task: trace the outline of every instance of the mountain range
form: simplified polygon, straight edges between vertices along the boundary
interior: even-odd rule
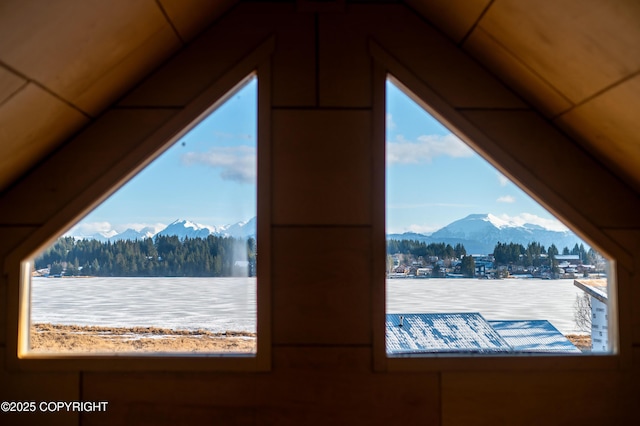
[[[560,252],[565,247],[572,249],[575,244],[585,244],[582,240],[570,230],[560,231],[552,230],[536,224],[527,223],[520,225],[503,220],[491,214],[473,214],[453,222],[446,226],[430,234],[409,233],[397,234],[388,234],[386,239],[403,240],[401,239],[416,240],[427,243],[445,243],[454,246],[459,243],[463,245],[469,254],[491,254],[498,242],[522,244],[526,247],[530,242],[538,242],[547,248],[554,243]]]
[[[99,240],[103,242],[121,240],[135,240],[149,238],[159,235],[164,236],[177,236],[181,239],[187,238],[205,238],[210,235],[226,237],[243,238],[256,237],[256,217],[245,222],[239,222],[231,225],[219,226],[204,225],[193,222],[187,220],[179,219],[170,224],[158,232],[152,227],[147,227],[137,230],[130,228],[120,233],[113,231],[109,233],[97,233],[90,235],[72,235],[76,238]]]
[[[454,246],[459,243],[463,245],[469,254],[485,254],[492,253],[495,246],[498,242],[509,243],[517,243],[525,246],[531,242],[538,242],[547,248],[554,243],[560,252],[564,247],[573,248],[575,244],[584,243],[579,237],[569,230],[563,231],[552,230],[536,224],[526,223],[521,225],[506,221],[490,214],[471,214],[448,225],[430,234],[423,234],[410,232],[399,234],[388,234],[387,239],[400,240],[404,239],[421,241],[427,243],[445,243]],[[157,235],[170,236],[177,236],[181,239],[188,238],[205,238],[210,235],[228,237],[243,238],[256,237],[256,217],[247,221],[224,226],[217,226],[205,225],[181,219],[175,221],[159,231],[151,227],[146,227],[139,230],[128,229],[120,233],[113,231],[109,233],[98,233],[88,236],[73,235],[77,238],[94,239],[101,241],[134,240],[153,237]]]

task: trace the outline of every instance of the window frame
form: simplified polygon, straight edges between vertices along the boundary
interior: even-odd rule
[[[544,370],[556,371],[567,370],[589,370],[594,369],[615,370],[629,367],[632,356],[628,341],[628,331],[618,321],[629,308],[621,303],[620,295],[628,293],[629,279],[619,263],[627,264],[633,260],[611,256],[607,251],[601,251],[610,259],[618,258],[618,262],[610,261],[611,274],[609,282],[609,328],[612,352],[601,354],[537,354],[533,355],[519,354],[482,355],[464,354],[426,354],[389,356],[386,351],[386,278],[385,270],[386,248],[386,173],[373,173],[372,180],[374,197],[372,210],[373,254],[372,264],[373,290],[372,303],[374,370],[381,372],[436,372],[497,370],[501,371]],[[502,151],[484,134],[412,72],[375,42],[370,40],[369,47],[373,62],[373,141],[372,170],[386,170],[386,83],[388,79],[408,96],[449,129],[503,174],[518,183],[520,187],[548,210],[559,215],[521,182],[526,182],[527,176],[520,176],[517,180],[498,163],[515,162],[512,154]],[[589,242],[585,235],[581,233],[580,237]]]
[[[60,371],[267,371],[271,369],[271,231],[270,203],[271,181],[270,135],[271,83],[271,56],[275,48],[275,38],[270,37],[225,73],[147,137],[139,146],[132,146],[130,153],[124,154],[118,165],[99,181],[90,183],[71,207],[67,206],[38,228],[7,256],[5,267],[7,283],[7,367],[13,370]],[[38,353],[28,351],[31,262],[34,256],[55,241],[57,237],[96,207],[230,98],[253,78],[257,78],[257,244],[260,255],[260,265],[256,272],[257,336],[257,349],[255,353],[166,353],[144,352],[89,353]]]

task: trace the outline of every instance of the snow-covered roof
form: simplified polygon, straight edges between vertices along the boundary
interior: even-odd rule
[[[606,304],[608,299],[607,279],[592,279],[590,280],[574,280],[574,285],[584,291],[591,296],[597,299]]]
[[[400,313],[386,315],[386,343],[387,353],[393,355],[427,353],[508,353],[516,352],[557,353],[581,353],[578,349],[559,332],[552,324],[545,320],[509,321],[488,321],[479,313]]]
[[[391,354],[414,353],[462,352],[509,352],[511,348],[506,342],[487,322],[479,313],[440,313],[436,314],[386,314],[386,338],[387,352]]]
[[[563,353],[581,353],[581,351],[577,348],[547,320],[523,320],[519,321],[487,321],[515,351],[520,352]]]

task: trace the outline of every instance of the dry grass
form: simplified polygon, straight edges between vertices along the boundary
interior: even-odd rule
[[[157,352],[218,353],[222,352],[255,353],[256,349],[256,334],[239,332],[214,333],[204,330],[173,330],[150,327],[121,328],[89,326],[40,324],[34,324],[31,329],[31,350],[35,352],[64,353],[135,352]]]
[[[564,336],[569,340],[579,349],[583,352],[591,352],[591,335],[583,335],[571,334]]]

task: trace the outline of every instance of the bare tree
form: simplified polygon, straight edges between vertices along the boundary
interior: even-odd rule
[[[576,295],[576,299],[574,305],[574,320],[578,329],[582,331],[591,331],[592,320],[591,301],[591,297],[586,293],[582,293],[582,295]]]

